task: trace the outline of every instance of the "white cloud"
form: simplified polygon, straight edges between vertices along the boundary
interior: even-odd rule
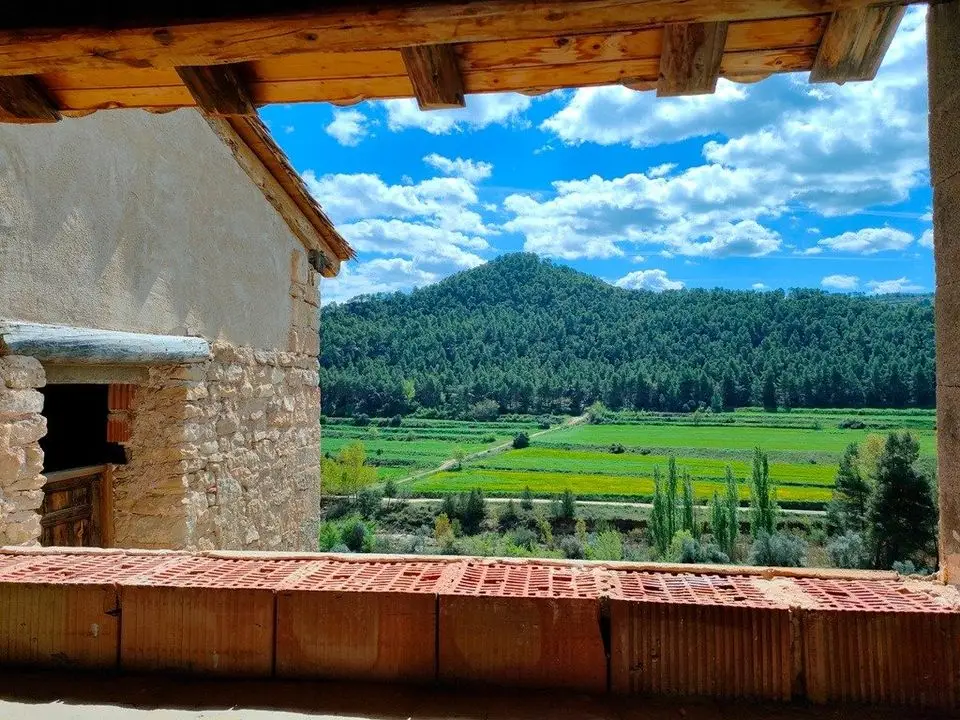
[[[362,263],[349,263],[342,266],[339,277],[323,280],[321,295],[323,303],[344,301],[356,296],[384,292],[392,292],[430,284],[440,279],[439,275],[419,269],[414,261],[398,258],[376,259]]]
[[[822,277],[821,286],[825,288],[839,290],[855,290],[859,284],[859,279],[857,276],[838,274]]]
[[[758,282],[751,285],[752,289],[757,290],[763,290],[767,289],[767,285],[762,282]]]
[[[810,88],[805,76],[781,75],[753,85],[737,85],[721,80],[715,95],[665,99],[619,87],[576,90],[565,107],[542,123],[541,128],[556,135],[565,143],[624,144],[639,148],[717,134],[725,139],[706,141],[702,155],[709,164],[722,166],[731,179],[742,174],[750,186],[762,188],[771,202],[765,212],[772,214],[797,209],[810,209],[826,215],[849,214],[877,204],[900,202],[908,198],[910,191],[927,183],[925,8],[910,8],[874,82]],[[756,200],[736,198],[733,202],[744,202],[740,219],[756,217]],[[710,183],[713,173],[705,173],[695,180]]]
[[[405,289],[434,282],[453,272],[474,267],[485,261],[480,254],[491,249],[487,237],[498,233],[497,229],[486,226],[479,211],[481,205],[474,185],[462,177],[433,177],[417,183],[390,185],[377,175],[366,173],[325,175],[321,177],[309,170],[302,174],[309,190],[326,209],[347,241],[362,254],[362,260],[349,264],[349,270],[339,279],[330,281],[328,290],[323,293],[327,300],[345,300],[357,294]]]
[[[367,127],[368,119],[362,112],[355,110],[349,110],[333,109],[334,119],[325,129],[339,144],[350,147],[358,145],[370,133]]]
[[[285,134],[290,134],[294,132],[296,127],[292,125],[288,125],[283,127]]]
[[[710,238],[704,241],[698,239],[678,238],[674,241],[673,252],[683,255],[716,258],[736,256],[755,257],[766,255],[779,249],[781,241],[778,233],[762,226],[752,220],[743,220],[736,224],[722,223],[713,228],[704,237]]]
[[[635,256],[631,257],[631,261],[635,263],[642,263],[646,261],[646,257],[641,255],[633,255]]]
[[[808,229],[807,227],[807,232],[811,234],[820,234],[820,229],[817,227],[809,227]]]
[[[933,229],[928,229],[923,232],[917,243],[922,247],[932,249],[934,246],[934,236]]]
[[[907,293],[920,292],[924,290],[923,286],[912,283],[905,277],[881,281],[873,280],[866,282],[872,294],[884,294]]]
[[[648,177],[654,178],[666,176],[677,167],[676,163],[665,163],[649,168],[646,173]]]
[[[475,183],[488,178],[492,175],[493,165],[488,162],[460,158],[450,159],[435,153],[431,153],[423,158],[424,162],[438,170],[442,173],[449,176],[461,177],[470,182]]]
[[[835,251],[867,255],[871,255],[883,251],[902,250],[909,246],[914,240],[912,235],[903,231],[891,228],[864,228],[854,231],[849,231],[837,236],[823,239],[818,242],[819,246]]]
[[[650,290],[656,292],[681,289],[685,286],[683,282],[669,279],[666,272],[661,269],[651,269],[631,272],[615,281],[614,285],[622,288],[638,290]]]
[[[394,132],[412,128],[419,128],[431,134],[439,135],[468,129],[479,129],[496,124],[514,124],[522,122],[521,115],[531,106],[531,99],[523,94],[496,94],[472,95],[466,98],[466,107],[462,109],[438,110],[426,112],[420,110],[415,100],[407,99],[387,100],[383,103],[387,112],[387,127]]]
[[[823,248],[818,246],[814,246],[799,250],[795,250],[794,253],[795,255],[808,256],[813,256],[817,255],[822,254]]]

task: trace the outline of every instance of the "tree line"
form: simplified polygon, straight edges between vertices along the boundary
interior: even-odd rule
[[[578,413],[597,400],[614,410],[688,411],[708,407],[716,411],[745,406],[763,406],[771,410],[798,407],[932,408],[935,403],[933,297],[838,295],[807,289],[784,291],[681,290],[658,293],[618,289],[592,276],[525,254],[512,254],[412,293],[369,296],[323,308],[321,372],[323,413],[330,415],[396,415],[424,409],[449,417],[469,417],[479,403],[493,404],[500,413]]]

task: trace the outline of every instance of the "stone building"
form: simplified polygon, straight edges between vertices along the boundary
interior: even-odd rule
[[[134,110],[110,112],[43,125],[0,124],[0,543],[203,549],[301,549],[307,547],[319,491],[318,275],[333,275],[351,253],[255,116],[216,119],[186,108],[166,115]]]

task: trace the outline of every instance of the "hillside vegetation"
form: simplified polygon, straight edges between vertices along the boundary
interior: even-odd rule
[[[657,293],[619,289],[596,278],[525,254],[512,254],[412,293],[373,296],[323,308],[322,403],[326,415],[348,416],[360,413],[383,416],[426,410],[447,417],[481,417],[499,413],[578,414],[597,399],[613,410],[686,411],[709,407],[718,410],[747,406],[778,408],[929,408],[934,406],[934,345],[931,297],[872,297],[829,294],[814,290],[772,291],[686,290]]]

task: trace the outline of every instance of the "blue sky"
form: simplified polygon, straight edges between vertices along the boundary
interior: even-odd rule
[[[324,105],[273,106],[261,114],[309,187],[359,255],[336,279],[322,283],[323,302],[346,300],[359,294],[424,286],[508,252],[530,250],[623,287],[659,290],[683,287],[771,288],[818,287],[837,292],[930,292],[934,285],[928,165],[924,8],[909,9],[875,82],[840,85],[808,85],[806,74],[779,75],[752,85],[721,82],[715,95],[670,99],[617,87],[560,91],[536,98],[513,94],[468,96],[466,110],[420,112],[412,100],[363,103],[342,109]]]

